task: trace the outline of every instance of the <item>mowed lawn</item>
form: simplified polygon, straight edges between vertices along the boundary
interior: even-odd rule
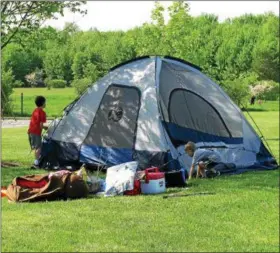
[[[196,180],[191,181],[186,189],[171,188],[166,194],[178,192],[183,193],[214,192],[214,195],[168,198],[164,200],[162,195],[106,198],[90,198],[78,200],[37,203],[9,204],[5,198],[2,199],[2,223],[1,244],[3,252],[123,252],[268,252],[279,252],[279,170],[269,171],[253,172],[232,176],[223,176],[214,179]],[[2,168],[1,185],[8,185],[15,176],[46,172],[39,170],[35,171],[28,168],[34,157],[29,153],[25,127],[16,129],[2,129],[2,159],[8,161],[16,161],[22,164],[19,168]],[[279,163],[279,111],[259,111],[250,113],[261,129]]]
[[[23,93],[23,116],[30,116],[35,107],[34,101],[37,95],[41,95],[46,97],[47,101],[47,105],[45,109],[48,117],[56,117],[61,115],[62,111],[65,107],[67,105],[74,100],[77,96],[74,88],[53,88],[49,90],[46,88],[15,88],[13,93],[11,96],[13,103],[13,112],[15,116],[21,116],[21,93]]]

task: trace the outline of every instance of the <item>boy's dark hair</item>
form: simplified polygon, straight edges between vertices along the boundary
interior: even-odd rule
[[[42,96],[37,96],[35,100],[35,103],[37,107],[39,107],[44,106],[42,105],[46,102],[46,98]]]

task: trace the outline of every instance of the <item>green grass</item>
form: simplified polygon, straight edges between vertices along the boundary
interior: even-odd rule
[[[248,105],[247,110],[252,111],[279,111],[279,101],[264,101],[260,104],[259,105],[257,101],[256,102],[254,105]]]
[[[4,200],[2,204],[2,251],[23,252],[98,252],[112,251],[168,252],[173,251],[187,252],[278,252],[279,248],[279,209],[277,171],[269,172],[261,172],[210,180],[195,181],[192,185],[191,190],[184,190],[188,192],[210,191],[218,193],[214,195],[164,199],[160,196],[145,196],[105,198],[101,199],[91,198],[85,200],[65,201],[13,205]]]
[[[175,193],[215,192],[215,195],[184,197],[163,199],[162,195],[106,198],[90,198],[78,200],[37,203],[9,204],[6,199],[2,199],[2,237],[1,243],[3,252],[113,252],[117,251],[126,252],[138,251],[143,252],[272,252],[279,252],[279,170],[269,171],[253,172],[204,180],[191,180],[188,189],[169,188],[166,194]],[[1,185],[8,185],[15,176],[46,172],[41,170],[29,170],[28,165],[33,161],[33,155],[28,155],[29,150],[25,127],[14,129],[2,129],[2,159],[8,161],[16,161],[21,163],[20,168],[2,168]],[[254,112],[250,113],[258,124],[268,141],[279,162],[279,112]]]
[[[259,136],[263,135],[265,140],[267,140],[267,142],[273,154],[276,158],[279,163],[279,111],[272,111],[270,112],[250,112],[248,113],[252,116],[250,117],[247,113],[243,113],[255,129]],[[253,120],[258,126],[258,128],[254,125]],[[260,133],[261,130],[262,135]]]
[[[74,88],[60,88],[48,90],[47,88],[15,88],[13,93],[11,97],[13,102],[13,114],[16,116],[21,116],[21,93],[23,93],[23,116],[30,116],[35,108],[34,99],[35,101],[36,96],[41,95],[45,96],[47,100],[47,105],[45,109],[48,117],[54,117],[59,116],[66,105],[67,105],[76,98],[76,94]]]

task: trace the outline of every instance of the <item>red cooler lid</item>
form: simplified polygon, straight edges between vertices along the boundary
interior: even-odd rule
[[[148,173],[146,177],[148,177],[145,179],[149,180],[153,180],[160,179],[165,177],[164,174],[165,173],[160,172],[157,172],[153,173]]]

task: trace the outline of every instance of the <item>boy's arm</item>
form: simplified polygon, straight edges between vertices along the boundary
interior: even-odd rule
[[[46,124],[45,126],[43,122],[40,123],[40,128],[46,130],[48,129],[48,126]]]
[[[190,170],[189,175],[189,179],[188,177],[189,181],[192,177],[193,172],[194,168],[194,164],[192,164]]]
[[[189,175],[189,181],[192,177],[192,176],[194,169],[195,166],[197,161],[196,162],[197,158],[197,154],[195,151],[192,159],[192,162]]]
[[[48,129],[48,126],[43,123],[46,123],[46,114],[44,111],[41,116],[40,128],[46,130]]]

